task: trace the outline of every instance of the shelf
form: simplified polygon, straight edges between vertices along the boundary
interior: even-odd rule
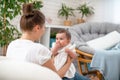
[[[57,25],[46,25],[46,27],[53,28],[69,28],[71,26],[67,26]]]
[[[44,34],[41,39],[40,42],[42,44],[48,48],[50,48],[52,43],[50,43],[56,40],[51,41],[50,36],[50,34],[58,31],[62,28],[65,29],[70,28],[70,26],[66,26],[58,25],[46,25],[46,29]]]

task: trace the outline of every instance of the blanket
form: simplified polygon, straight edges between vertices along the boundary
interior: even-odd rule
[[[90,66],[94,69],[95,69],[99,70],[102,74],[104,76],[105,80],[120,80],[120,43],[119,43],[111,49],[109,50],[95,50],[95,54],[94,55]]]

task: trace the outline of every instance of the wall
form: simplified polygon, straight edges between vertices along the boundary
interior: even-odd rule
[[[113,12],[114,12],[113,16],[114,14],[113,18],[113,22],[118,23],[120,23],[120,9],[119,11],[120,7],[120,3],[119,5],[120,1],[120,0],[115,0],[114,3],[114,9]]]
[[[93,0],[93,5],[95,9],[95,13],[89,21],[96,22],[112,22],[113,14],[113,6],[110,6],[114,4],[112,3],[115,1],[111,0],[107,1],[109,0]]]
[[[43,0],[44,4],[44,6],[41,10],[46,16],[49,20],[49,18],[52,19],[52,23],[50,24],[56,24],[63,25],[63,22],[64,18],[58,17],[57,13],[60,8],[61,8],[61,4],[64,3],[68,6],[70,6],[74,8],[76,8],[80,3],[89,2],[89,4],[93,6],[95,10],[95,14],[91,16],[86,19],[89,22],[111,22],[118,23],[120,22],[120,18],[117,17],[120,17],[118,14],[120,14],[120,10],[118,13],[118,9],[120,8],[119,1],[120,3],[120,0],[68,0],[70,1],[66,0]],[[75,11],[76,17],[70,17],[71,20],[72,18],[73,24],[76,24],[76,20],[80,15],[76,12]]]
[[[75,9],[79,4],[83,3],[83,0],[68,0],[70,1],[66,0],[46,0],[42,1],[44,2],[44,7],[40,10],[45,14],[46,18],[50,19],[48,18],[52,19],[52,23],[50,24],[56,24],[63,25],[63,21],[66,19],[62,17],[58,17],[58,15],[57,14],[59,9],[61,8],[62,4],[63,3],[67,4],[66,5]],[[81,16],[76,12],[75,13],[76,17],[73,17],[73,16],[69,18],[72,20],[73,24],[76,24],[76,19]]]
[[[120,4],[119,6],[120,0],[43,0],[43,4],[44,6],[41,10],[45,15],[48,21],[50,19],[53,21],[50,23],[45,23],[47,24],[62,25],[63,25],[63,22],[65,19],[61,17],[58,17],[57,12],[58,14],[58,11],[61,7],[62,3],[64,3],[68,6],[75,8],[80,4],[85,2],[89,3],[89,5],[94,7],[95,11],[94,10],[95,14],[91,16],[86,19],[87,22],[109,22],[120,23],[120,12],[119,8],[120,10]],[[80,16],[77,12],[76,10],[75,13],[76,17],[70,17],[71,21],[72,19],[73,25],[76,24],[77,20],[77,18],[81,17]],[[19,24],[20,16],[17,16],[16,18],[11,21],[11,23],[19,27]]]

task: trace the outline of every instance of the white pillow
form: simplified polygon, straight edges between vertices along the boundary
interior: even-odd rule
[[[49,69],[36,64],[25,62],[16,61],[8,59],[4,60],[6,59],[2,57],[0,57],[0,80],[62,80],[55,72]]]
[[[94,49],[109,49],[110,48],[119,42],[120,42],[120,33],[116,31],[112,31],[114,32],[111,32],[104,36],[99,38],[97,38],[93,40],[88,41],[87,44]]]

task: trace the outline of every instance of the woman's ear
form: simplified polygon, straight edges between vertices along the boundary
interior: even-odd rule
[[[34,26],[33,31],[38,31],[40,29],[39,25],[35,25],[35,28]]]
[[[36,29],[39,30],[40,28],[40,26],[38,25],[36,25]]]

